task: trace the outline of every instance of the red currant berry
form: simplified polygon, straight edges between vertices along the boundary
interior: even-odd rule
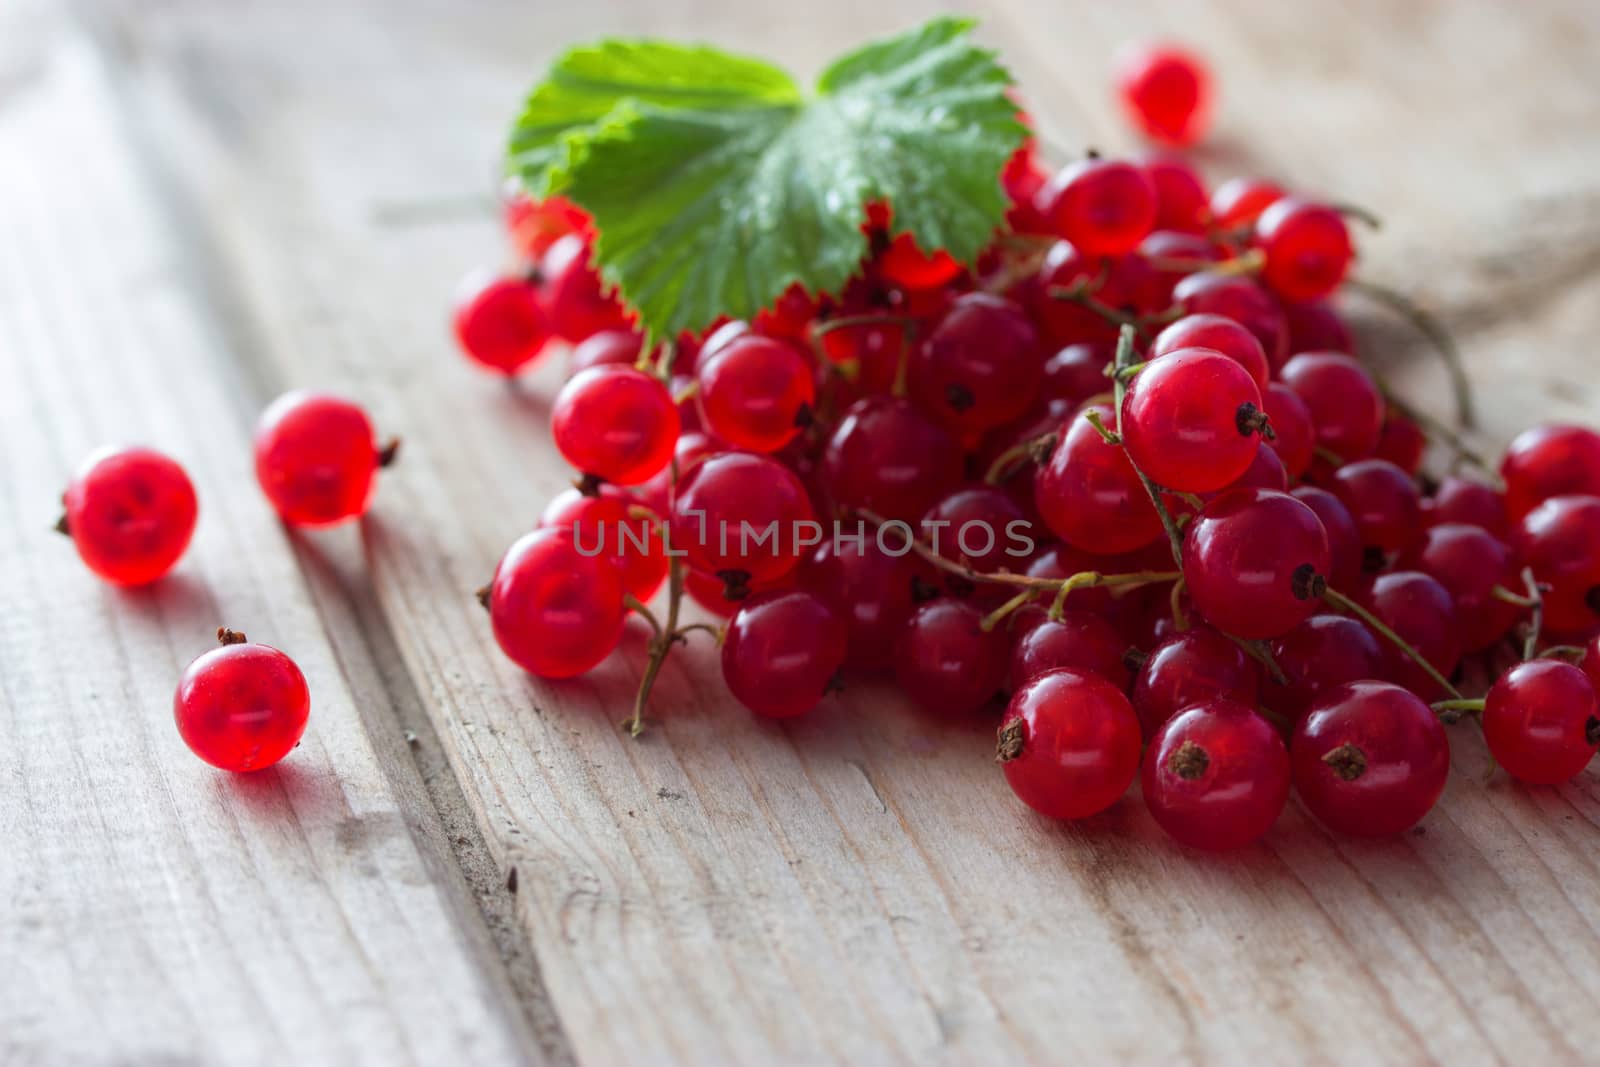
[[[1427,446],[1427,438],[1415,421],[1391,409],[1385,420],[1375,454],[1377,458],[1389,461],[1408,474],[1415,475],[1420,468]]]
[[[161,453],[141,447],[96,450],[82,463],[63,496],[65,514],[59,529],[70,536],[85,566],[103,579],[122,586],[144,585],[163,576],[179,561],[190,541],[197,521],[198,507],[195,491],[182,467]]]
[[[1288,327],[1290,352],[1329,351],[1354,355],[1356,350],[1354,337],[1341,315],[1327,300],[1302,302],[1282,302],[1282,307]]]
[[[794,717],[808,711],[827,693],[846,656],[846,629],[826,604],[808,592],[791,590],[757,595],[742,603],[728,624],[721,651],[722,674],[732,693],[744,706],[759,716],[777,719]]]
[[[1267,442],[1283,462],[1287,474],[1292,479],[1300,479],[1311,467],[1315,456],[1316,438],[1310,411],[1298,395],[1280,382],[1271,382],[1263,394],[1263,409],[1271,421],[1275,436]]]
[[[1493,596],[1496,585],[1509,589],[1520,588],[1519,566],[1510,548],[1480,527],[1448,523],[1428,528],[1419,542],[1411,547],[1399,560],[1402,567],[1424,572],[1444,586],[1454,600],[1462,643],[1467,653],[1488,649],[1504,637],[1522,612],[1518,607]]]
[[[1482,730],[1492,758],[1517,780],[1533,784],[1555,785],[1572,779],[1586,768],[1600,743],[1600,713],[1592,680],[1576,666],[1552,660],[1535,660],[1517,665],[1502,676],[1489,690],[1482,713]]]
[[[1035,474],[1035,501],[1041,516],[1052,532],[1075,548],[1098,555],[1114,555],[1143,547],[1162,535],[1161,520],[1123,447],[1108,444],[1081,413],[1067,421],[1047,462]],[[1115,417],[1108,404],[1089,404],[1084,410],[1096,410],[1109,425]]]
[[[972,293],[959,296],[926,340],[913,352],[910,370],[911,395],[923,409],[958,431],[987,430],[1022,415],[1036,395],[1042,374],[1038,337],[1029,319],[1017,305],[988,293]]]
[[[827,539],[806,562],[800,577],[800,585],[829,605],[847,626],[847,665],[858,671],[878,671],[892,667],[894,646],[914,608],[915,580],[922,566],[914,556],[889,554],[869,529],[859,538],[843,534]]]
[[[1512,530],[1504,498],[1492,488],[1480,482],[1452,475],[1443,479],[1431,501],[1432,507],[1427,519],[1436,524],[1454,523],[1479,526],[1497,538],[1505,540],[1510,538]]]
[[[1154,140],[1179,147],[1193,146],[1205,133],[1210,121],[1211,78],[1203,62],[1193,54],[1179,47],[1165,43],[1143,42],[1125,49],[1118,57],[1116,83],[1118,93],[1132,122],[1147,136]]]
[[[1055,175],[1039,194],[1041,208],[1059,233],[1086,256],[1114,256],[1133,251],[1154,227],[1157,208],[1156,188],[1147,173],[1135,164],[1126,161],[1089,158],[1070,165]]]
[[[1532,568],[1538,582],[1548,587],[1543,596],[1545,625],[1557,633],[1586,636],[1600,625],[1600,497],[1570,495],[1550,498],[1524,516],[1514,544],[1521,559]]]
[[[1240,647],[1209,626],[1198,626],[1168,637],[1145,658],[1134,680],[1131,700],[1140,720],[1144,738],[1151,738],[1173,716],[1190,705],[1222,698],[1249,706],[1256,702],[1259,684],[1259,670]]]
[[[567,461],[585,474],[619,485],[637,485],[668,466],[680,431],[680,415],[666,387],[657,379],[630,366],[604,365],[581,372],[564,385],[552,405],[551,424],[555,444]]]
[[[1343,503],[1329,491],[1313,486],[1299,486],[1290,493],[1311,509],[1322,523],[1328,538],[1331,562],[1331,570],[1327,576],[1336,588],[1347,589],[1356,588],[1366,567],[1366,558],[1363,552],[1361,538],[1355,520]]]
[[[1283,189],[1275,183],[1257,178],[1240,177],[1226,181],[1213,192],[1210,203],[1211,213],[1218,227],[1229,229],[1253,223],[1269,207],[1285,196]]]
[[[1377,449],[1385,414],[1385,403],[1381,393],[1370,376],[1354,358],[1337,353],[1318,352],[1297,354],[1282,367],[1280,379],[1301,398],[1311,413],[1318,445],[1333,452],[1346,462],[1366,458]]]
[[[793,472],[769,457],[740,453],[724,453],[702,461],[677,498],[672,523],[673,549],[683,551],[693,568],[723,578],[730,592],[757,582],[772,582],[795,568],[806,546],[801,542],[811,533],[810,544],[815,545],[822,538],[806,488]]]
[[[1183,546],[1183,568],[1188,592],[1200,614],[1221,630],[1246,639],[1270,638],[1286,633],[1310,616],[1318,603],[1314,579],[1329,574],[1330,556],[1327,534],[1313,510],[1291,495],[1262,489],[1232,489],[1211,500],[1187,528]]]
[[[1209,215],[1206,189],[1196,170],[1181,158],[1162,154],[1147,158],[1144,162],[1145,169],[1155,187],[1157,198],[1156,230],[1198,234],[1204,232]]]
[[[1115,347],[1118,327],[1091,309],[1052,295],[1054,289],[1090,286],[1096,299],[1107,306],[1136,313],[1149,311],[1164,303],[1161,277],[1140,254],[1131,254],[1108,257],[1088,257],[1068,241],[1056,241],[1048,251],[1034,282],[1026,288],[1030,298],[1030,309],[1049,343],[1057,346],[1092,340]]]
[[[816,396],[813,368],[800,352],[787,342],[746,333],[701,360],[697,373],[699,410],[705,426],[711,433],[735,447],[761,452],[776,452],[811,422]]]
[[[1221,261],[1226,255],[1204,235],[1161,229],[1152,233],[1140,244],[1137,255],[1152,272],[1149,288],[1151,309],[1161,309],[1170,306],[1176,286],[1191,274],[1190,261]]]
[[[746,587],[735,588],[736,598],[730,598],[727,594],[729,590],[726,581],[720,577],[690,569],[685,574],[685,591],[691,600],[707,612],[720,618],[729,618],[749,599],[756,595],[791,588],[795,577],[794,571],[768,582],[752,582]]]
[[[1259,447],[1256,452],[1251,464],[1242,475],[1226,488],[1260,488],[1286,492],[1289,488],[1289,478],[1282,461],[1273,449],[1266,447]]]
[[[513,243],[519,252],[534,259],[540,257],[558,240],[570,234],[587,238],[592,230],[592,223],[586,213],[563,197],[557,196],[542,200],[535,200],[514,189],[505,202],[505,222]]]
[[[836,327],[820,335],[823,354],[834,364],[854,371],[856,389],[861,396],[887,393],[892,389],[906,340],[905,326],[896,323],[861,323]]]
[[[1432,709],[1411,693],[1395,685],[1370,680],[1345,684],[1323,693],[1297,727],[1290,747],[1294,785],[1305,805],[1318,820],[1336,832],[1353,837],[1379,837],[1401,833],[1419,822],[1432,808],[1443,791],[1449,768],[1449,740]]]
[[[217,635],[222,646],[200,656],[185,669],[174,696],[174,713],[179,734],[195,756],[220,769],[239,772],[259,770],[275,765],[297,746],[306,728],[311,698],[304,676],[292,659],[274,647],[248,642],[243,634],[220,628]]]
[[[365,411],[354,403],[331,395],[296,391],[282,395],[264,411],[255,429],[254,448],[257,478],[264,492],[284,521],[292,525],[327,525],[360,516],[367,510],[377,469],[393,461],[397,442],[381,447],[375,442],[373,427]]]
[[[569,363],[568,378],[592,367],[607,365],[634,366],[638,361],[642,344],[640,336],[631,330],[614,329],[597,332],[573,348]]]
[[[1275,369],[1281,367],[1288,356],[1286,320],[1280,307],[1269,293],[1248,277],[1205,272],[1199,272],[1187,276],[1174,287],[1172,295],[1173,301],[1182,305],[1188,314],[1214,314],[1234,320],[1250,331],[1260,343],[1270,365]]]
[[[1579,665],[1589,677],[1597,692],[1600,693],[1600,634],[1596,634],[1586,645]]]
[[[1256,241],[1265,255],[1262,278],[1270,289],[1285,300],[1295,302],[1321,299],[1335,290],[1347,273],[1354,254],[1348,230],[1342,216],[1331,208],[1284,196],[1272,204],[1262,213],[1256,225]]]
[[[495,638],[506,655],[523,669],[541,677],[557,679],[579,676],[600,663],[619,643],[625,614],[624,597],[626,589],[621,570],[606,556],[581,554],[575,545],[573,528],[547,527],[528,533],[513,544],[500,562],[485,596]]]
[[[858,401],[847,409],[824,450],[822,462],[822,483],[833,504],[844,509],[868,509],[887,519],[916,522],[946,489],[962,478],[962,450],[944,429],[932,422],[906,400],[879,395]]]
[[[1011,656],[1010,685],[1014,691],[1047,671],[1063,668],[1099,675],[1125,691],[1129,682],[1129,671],[1123,660],[1129,644],[1109,622],[1095,615],[1076,611],[1065,611],[1059,620],[1046,619],[1037,623],[1017,640]]]
[[[521,278],[480,275],[468,279],[456,304],[453,321],[456,338],[464,352],[478,364],[506,375],[514,374],[542,353],[553,335],[536,286]]]
[[[606,292],[599,276],[590,264],[590,248],[586,238],[576,235],[567,235],[553,243],[542,258],[539,271],[545,286],[545,307],[552,327],[557,335],[570,342],[578,343],[603,330],[626,328],[627,322],[623,307],[612,294]]]
[[[1114,350],[1102,342],[1085,342],[1065,346],[1045,363],[1041,393],[1059,419],[1088,399],[1109,390],[1111,383],[1106,373],[1114,357]]]
[[[1003,628],[983,629],[983,614],[969,602],[943,597],[922,604],[913,613],[899,639],[895,654],[895,675],[900,688],[922,708],[948,718],[962,718],[980,709],[997,693],[1005,679],[1007,667],[1007,641]]]
[[[1331,614],[1317,614],[1270,643],[1271,655],[1286,679],[1286,683],[1267,685],[1261,695],[1266,705],[1297,723],[1322,692],[1346,683],[1379,677],[1384,669],[1383,651],[1377,638],[1365,624],[1354,618]]]
[[[1240,477],[1250,466],[1259,445],[1259,435],[1267,425],[1262,414],[1260,393],[1246,368],[1220,352],[1191,347],[1160,356],[1147,363],[1129,385],[1122,408],[1123,441],[1132,459],[1155,483],[1180,492],[1203,493],[1222,489]]]
[[[1057,819],[1087,818],[1108,808],[1125,793],[1138,771],[1141,745],[1138,721],[1122,690],[1098,675],[1060,668],[1035,678],[1013,696],[998,732],[997,755],[1009,785],[1021,800],[1040,814]]]
[[[1419,489],[1410,475],[1386,460],[1370,459],[1346,464],[1337,469],[1332,477],[1331,490],[1347,508],[1355,521],[1364,550],[1398,551],[1411,545],[1421,533],[1421,498]]]
[[[1210,349],[1222,353],[1241,365],[1249,374],[1261,391],[1268,388],[1271,371],[1265,353],[1255,335],[1234,320],[1213,314],[1190,314],[1173,322],[1158,335],[1148,351],[1147,358],[1152,359],[1186,348]]]
[[[1461,637],[1457,627],[1456,605],[1448,590],[1432,577],[1417,571],[1396,571],[1378,575],[1359,597],[1363,606],[1405,641],[1447,679],[1454,671],[1461,657]],[[1412,658],[1387,640],[1383,647],[1385,662],[1384,677],[1427,699],[1441,699],[1445,694],[1440,685]]]
[[[981,482],[963,486],[943,496],[924,516],[921,522],[921,537],[943,557],[957,561],[965,560],[975,569],[984,573],[1006,570],[1016,571],[1035,549],[1034,531],[1017,504],[1001,489]]]
[[[1561,495],[1600,495],[1600,433],[1579,426],[1551,425],[1531,429],[1518,436],[1507,449],[1499,472],[1506,485],[1505,504],[1512,521],[1519,520],[1545,500]]]
[[[1270,829],[1287,801],[1291,779],[1289,755],[1278,732],[1244,703],[1216,698],[1181,711],[1155,734],[1144,757],[1141,777],[1144,800],[1156,822],[1179,843],[1192,848],[1216,851],[1240,848],[1258,839]]]
[[[574,543],[580,553],[592,556],[603,555],[614,562],[622,574],[627,593],[643,603],[649,601],[660,588],[668,573],[669,564],[659,531],[660,517],[640,499],[610,486],[602,486],[595,495],[586,495],[575,489],[564,490],[548,504],[539,518],[538,526],[571,529],[574,533]]]

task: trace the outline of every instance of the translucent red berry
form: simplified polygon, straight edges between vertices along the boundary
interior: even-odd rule
[[[1298,486],[1290,494],[1309,507],[1322,523],[1328,538],[1331,563],[1331,569],[1327,576],[1335,588],[1348,589],[1356,587],[1366,568],[1367,560],[1363,551],[1360,533],[1353,517],[1346,506],[1332,492],[1313,486]]]
[[[1086,256],[1114,256],[1133,251],[1154,227],[1157,208],[1156,189],[1146,171],[1128,161],[1089,158],[1069,165],[1054,176],[1039,194],[1040,206],[1059,234]]]
[[[705,426],[712,433],[732,446],[760,452],[773,452],[783,447],[811,422],[816,398],[814,373],[810,362],[790,343],[750,333],[740,337],[701,360],[697,372],[699,409]]]
[[[610,654],[620,639],[625,614],[624,595],[626,588],[621,570],[606,556],[579,553],[571,527],[545,527],[516,540],[499,563],[485,597],[496,641],[511,660],[530,673],[547,678],[569,678],[585,673]]]
[[[1268,287],[1285,300],[1295,302],[1321,299],[1333,292],[1346,275],[1354,254],[1344,217],[1331,208],[1286,196],[1271,204],[1261,215],[1256,224],[1256,242],[1266,257],[1261,276]]]
[[[505,222],[513,243],[522,254],[535,258],[542,256],[556,241],[570,234],[587,237],[592,228],[592,223],[587,214],[563,197],[556,196],[537,201],[515,189],[505,200]]]
[[[1191,146],[1204,135],[1209,125],[1211,104],[1211,79],[1204,63],[1192,53],[1171,44],[1150,42],[1137,44],[1124,50],[1118,58],[1116,82],[1118,93],[1132,122],[1147,136],[1156,141],[1180,147]]]
[[[1275,183],[1259,178],[1239,177],[1228,180],[1215,189],[1210,202],[1211,212],[1218,226],[1228,229],[1252,223],[1270,206],[1285,196],[1283,189]]]
[[[1548,587],[1543,596],[1545,625],[1556,633],[1587,636],[1600,624],[1600,496],[1572,495],[1550,498],[1525,515],[1515,538],[1515,547],[1520,558],[1532,569],[1537,580]]]
[[[983,629],[983,613],[966,601],[942,597],[923,604],[913,612],[897,644],[895,655],[895,677],[902,691],[921,707],[944,717],[959,718],[977,711],[995,695],[1005,680],[1007,668],[1007,639],[1003,628]]]
[[[1518,520],[1548,498],[1564,495],[1600,495],[1600,434],[1585,427],[1566,425],[1547,425],[1526,431],[1513,440],[1505,454],[1500,471],[1505,484],[1505,503],[1512,521]]]
[[[1416,474],[1420,468],[1428,444],[1427,437],[1415,421],[1391,408],[1384,423],[1374,458],[1387,460],[1408,474]]]
[[[1111,382],[1106,372],[1114,356],[1114,349],[1105,343],[1084,342],[1063,347],[1045,363],[1040,396],[1049,403],[1052,414],[1062,417],[1091,397],[1108,391]]]
[[[1123,447],[1106,443],[1081,412],[1064,424],[1058,441],[1046,463],[1035,474],[1035,503],[1043,520],[1056,535],[1073,547],[1098,555],[1114,555],[1140,548],[1156,540],[1163,533],[1160,519]],[[1097,411],[1108,426],[1116,419],[1108,404],[1090,404],[1085,409]]]
[[[1499,492],[1481,482],[1449,474],[1440,483],[1432,498],[1428,521],[1436,524],[1455,523],[1478,526],[1503,541],[1511,536],[1511,528],[1505,500]]]
[[[1316,437],[1310,411],[1297,394],[1280,382],[1271,382],[1263,394],[1263,409],[1271,422],[1275,436],[1266,442],[1278,455],[1291,479],[1299,479],[1309,470],[1315,457]]]
[[[480,365],[503,374],[516,373],[542,353],[553,335],[538,289],[524,278],[481,275],[467,279],[456,305],[453,320],[455,335],[464,353]]]
[[[295,748],[305,731],[310,708],[310,696],[305,677],[291,658],[275,648],[247,641],[244,635],[224,629],[217,631],[221,646],[200,656],[184,670],[174,697],[174,714],[180,736],[195,755],[216,768],[239,772],[259,770],[276,764]]]
[[[1270,643],[1271,656],[1287,680],[1283,683],[1271,682],[1263,685],[1261,695],[1265,704],[1293,722],[1298,722],[1321,693],[1343,684],[1380,677],[1384,667],[1383,651],[1379,641],[1365,624],[1352,617],[1318,613]]]
[[[631,330],[612,329],[598,332],[574,347],[569,361],[568,372],[569,378],[590,368],[605,365],[620,365],[631,366],[637,363],[641,348],[641,337]]]
[[[659,528],[661,520],[651,507],[638,498],[611,486],[602,486],[591,496],[571,488],[554,497],[540,515],[538,526],[564,528],[574,530],[574,543],[581,554],[607,556],[620,570],[628,593],[641,602],[649,601],[659,589],[667,576],[669,565]]]
[[[970,293],[957,298],[924,343],[914,349],[908,379],[915,402],[945,425],[960,431],[983,430],[998,426],[1022,414],[1033,400],[1042,375],[1038,336],[1028,317],[1012,302],[986,293]]]
[[[1226,699],[1215,699],[1183,709],[1156,732],[1144,756],[1141,775],[1144,800],[1156,822],[1179,843],[1192,848],[1217,851],[1239,848],[1256,840],[1269,830],[1286,804],[1291,781],[1290,758],[1279,733],[1246,704]]]
[[[1333,473],[1330,488],[1346,507],[1355,521],[1364,549],[1394,552],[1413,544],[1421,534],[1421,494],[1413,478],[1391,462],[1379,458],[1344,464]]]
[[[948,433],[904,399],[879,395],[858,401],[846,410],[823,451],[822,482],[833,504],[844,509],[866,508],[885,518],[909,522],[917,522],[938,497],[962,478],[962,451]]]
[[[1248,329],[1260,343],[1270,365],[1275,369],[1281,367],[1288,356],[1288,337],[1286,319],[1276,300],[1256,282],[1246,277],[1203,271],[1187,276],[1174,287],[1171,298],[1190,314],[1214,314],[1231,319]]]
[[[1159,154],[1144,159],[1144,167],[1156,190],[1157,210],[1155,229],[1187,233],[1203,233],[1209,218],[1209,208],[1205,186],[1194,168],[1181,158],[1171,155]]]
[[[585,238],[575,234],[562,237],[553,243],[542,258],[539,268],[545,289],[545,307],[552,327],[557,335],[573,343],[578,343],[603,330],[622,328],[627,325],[624,309],[611,293],[606,292],[599,276],[590,265],[590,248]]]
[[[1222,489],[1240,477],[1251,465],[1266,425],[1259,391],[1249,372],[1232,358],[1210,349],[1188,347],[1151,359],[1131,382],[1124,399],[1121,424],[1124,443],[1135,464],[1160,486],[1182,492],[1203,493]]]
[[[1015,572],[1020,570],[1036,548],[1035,531],[1017,503],[1000,488],[980,482],[961,486],[942,496],[923,517],[920,527],[921,538],[943,557],[957,561],[965,561],[979,572],[990,573],[1003,569]]]
[[[566,460],[583,473],[619,485],[634,485],[646,480],[669,465],[680,430],[680,415],[666,387],[657,379],[630,366],[606,365],[585,370],[565,383],[552,406],[551,425],[555,444]]]
[[[284,521],[294,525],[327,525],[360,516],[367,510],[378,468],[393,460],[396,442],[380,448],[366,412],[356,404],[333,395],[295,391],[279,397],[263,413],[254,432],[255,473],[264,492]]]
[[[1290,352],[1329,351],[1355,355],[1356,351],[1354,336],[1341,315],[1328,300],[1315,300],[1304,302],[1282,301],[1281,304],[1288,327]]]
[[[1496,586],[1515,592],[1521,588],[1520,566],[1509,546],[1478,526],[1444,523],[1425,530],[1421,539],[1401,555],[1398,566],[1427,573],[1450,592],[1456,608],[1456,623],[1465,652],[1483,651],[1502,639],[1522,613],[1521,607],[1494,596]]]
[[[1386,409],[1382,394],[1365,369],[1353,357],[1329,351],[1297,354],[1283,366],[1280,375],[1282,381],[1299,396],[1311,413],[1318,444],[1347,462],[1366,458],[1374,452],[1379,442]]]
[[[1013,696],[998,732],[997,755],[1011,789],[1030,807],[1051,819],[1082,819],[1105,810],[1124,794],[1138,772],[1141,743],[1138,720],[1127,698],[1114,684],[1097,675],[1060,668],[1035,678]]]
[[[844,625],[825,603],[810,593],[798,590],[759,594],[744,602],[730,620],[721,649],[722,674],[734,696],[749,710],[766,718],[788,718],[808,712],[825,695],[845,659],[846,637]]]
[[[809,543],[815,546],[823,537],[804,485],[794,473],[773,458],[730,451],[702,461],[675,501],[672,525],[672,550],[684,552],[691,566],[723,579],[730,591],[756,583],[769,582],[793,570]]]
[[[1241,365],[1261,390],[1267,390],[1270,381],[1271,369],[1261,345],[1254,334],[1234,320],[1216,314],[1189,314],[1171,323],[1158,334],[1148,351],[1147,358],[1151,359],[1187,348],[1209,349],[1222,353]]]
[[[870,529],[856,531],[846,523],[840,535],[827,537],[806,562],[800,576],[800,585],[827,603],[847,626],[847,665],[862,672],[885,670],[891,666],[895,644],[914,608],[914,580],[921,564],[912,554],[891,555]],[[900,541],[892,542],[897,551]]]
[[[1011,656],[1010,687],[1014,691],[1045,672],[1059,668],[1068,668],[1098,675],[1110,681],[1120,689],[1126,689],[1129,681],[1129,671],[1123,660],[1129,644],[1108,621],[1096,615],[1081,611],[1065,611],[1059,619],[1047,619],[1033,626],[1017,640]]]
[[[1183,568],[1187,589],[1198,611],[1213,625],[1226,632],[1245,639],[1270,638],[1284,634],[1310,616],[1318,603],[1314,579],[1328,574],[1331,561],[1326,531],[1312,509],[1288,494],[1260,489],[1231,489],[1212,499],[1186,529],[1183,547]]]
[[[1134,680],[1132,698],[1145,738],[1150,738],[1180,710],[1195,704],[1223,697],[1252,707],[1257,699],[1260,670],[1240,647],[1211,627],[1201,625],[1167,638],[1145,657]]]
[[[1378,575],[1359,597],[1363,606],[1404,640],[1443,676],[1449,679],[1460,661],[1462,647],[1455,602],[1445,587],[1430,576],[1417,571],[1395,571]],[[1421,665],[1392,642],[1384,641],[1385,677],[1429,700],[1442,699],[1446,693]]]
[[[97,450],[82,463],[63,495],[65,513],[59,529],[70,536],[84,564],[103,579],[124,586],[144,585],[163,576],[178,562],[189,544],[197,522],[198,506],[195,491],[182,466],[166,456],[149,448],[127,447]]]
[[[1516,779],[1533,784],[1552,785],[1570,780],[1586,768],[1600,743],[1600,713],[1592,680],[1580,669],[1568,663],[1551,660],[1535,660],[1517,665],[1500,677],[1489,690],[1482,713],[1482,730],[1492,758]]]

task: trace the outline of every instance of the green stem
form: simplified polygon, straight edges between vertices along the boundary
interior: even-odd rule
[[[684,571],[679,557],[673,556],[669,566],[669,594],[667,618],[664,626],[658,626],[649,643],[649,658],[636,695],[632,716],[621,725],[632,737],[638,737],[644,729],[644,711],[653,687],[666,660],[678,638],[678,622],[684,587]]]
[[[1117,437],[1120,444],[1122,437],[1122,412],[1127,386],[1121,373],[1132,364],[1135,329],[1131,324],[1124,324],[1120,330],[1113,366],[1114,372],[1114,401],[1117,423]],[[1132,466],[1149,496],[1167,535],[1175,563],[1182,569],[1182,533],[1161,498],[1159,488],[1128,455],[1128,463]]]
[[[1001,485],[1020,469],[1023,461],[1030,461],[1036,464],[1042,463],[1054,448],[1060,433],[1053,431],[1019,443],[1005,450],[992,462],[984,476],[984,481],[990,485]]]
[[[863,313],[830,319],[813,326],[811,332],[812,338],[819,338],[836,330],[858,326],[881,325],[897,325],[910,330],[918,321],[912,317],[885,313]]]
[[[1431,708],[1436,711],[1482,712],[1486,706],[1486,702],[1483,698],[1475,699],[1461,698],[1438,701],[1431,704]]]
[[[1444,675],[1413,646],[1398,635],[1395,631],[1369,611],[1348,597],[1328,586],[1322,593],[1323,598],[1335,607],[1354,615],[1396,647],[1414,662],[1452,698],[1461,699],[1462,695]]]
[[[980,628],[985,632],[990,632],[1014,612],[1032,600],[1038,595],[1038,591],[1034,589],[1024,589],[997,608],[983,619],[980,624]]]
[[[1532,600],[1529,626],[1523,649],[1523,661],[1535,659],[1543,624],[1544,609],[1543,598],[1543,589],[1536,579],[1531,567],[1525,567],[1521,574],[1528,591],[1528,599]]]

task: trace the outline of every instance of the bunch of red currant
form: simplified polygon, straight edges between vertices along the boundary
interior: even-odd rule
[[[551,418],[555,443],[579,476],[504,557],[481,596],[505,654],[543,678],[579,675],[611,654],[631,613],[653,633],[630,729],[637,733],[660,664],[690,629],[715,633],[727,686],[752,713],[777,719],[805,713],[849,674],[888,673],[929,715],[996,717],[1002,773],[1026,804],[1053,818],[1082,818],[1106,809],[1140,776],[1144,801],[1162,828],[1191,847],[1236,848],[1264,834],[1295,789],[1318,820],[1344,834],[1387,835],[1415,825],[1441,796],[1450,760],[1445,724],[1476,718],[1499,765],[1524,782],[1560,782],[1582,771],[1599,744],[1600,434],[1576,427],[1541,427],[1516,440],[1498,471],[1487,469],[1456,432],[1407,408],[1363,364],[1333,303],[1355,259],[1348,210],[1248,177],[1208,189],[1181,158],[1082,159],[1048,175],[1028,143],[998,176],[1012,202],[1005,229],[971,269],[892,230],[891,204],[867,206],[868,259],[840,293],[789,291],[761,315],[650,345],[589,263],[589,221],[572,203],[510,197],[506,222],[529,268],[471,287],[456,310],[457,337],[474,361],[511,374],[561,339],[577,345]],[[1192,140],[1205,87],[1150,89],[1151,66],[1130,61],[1126,95],[1169,142]],[[1485,700],[1468,699],[1455,687],[1469,661],[1500,671]],[[1430,440],[1460,471],[1436,481],[1419,470]],[[725,624],[681,623],[684,593]],[[649,605],[666,584],[665,616]]]

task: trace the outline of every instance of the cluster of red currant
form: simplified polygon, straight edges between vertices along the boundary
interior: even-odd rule
[[[88,569],[115,586],[132,587],[149,584],[170,572],[186,551],[198,521],[198,501],[192,482],[179,462],[142,446],[100,450],[85,460],[63,495],[64,514],[55,528],[70,537]],[[304,675],[289,656],[270,646],[247,642],[244,635],[219,627],[217,637],[221,646],[197,658],[183,673],[173,702],[178,731],[190,749],[204,761],[225,770],[250,771],[274,765],[298,744],[306,726],[311,702]],[[253,441],[258,484],[285,523],[298,526],[326,526],[359,516],[367,510],[378,468],[393,462],[399,443],[378,444],[367,413],[350,401],[326,394],[291,392],[279,398],[262,413]]]
[[[1046,816],[1078,819],[1106,809],[1142,771],[1143,800],[1166,831],[1191,847],[1236,848],[1266,832],[1294,787],[1318,820],[1350,835],[1394,834],[1417,823],[1440,797],[1450,761],[1444,724],[1475,717],[1498,764],[1525,782],[1560,782],[1582,771],[1600,742],[1600,648],[1575,646],[1600,632],[1600,434],[1573,427],[1542,427],[1516,440],[1498,472],[1486,469],[1454,432],[1406,407],[1363,365],[1332,298],[1352,266],[1351,212],[1249,177],[1208,190],[1181,158],[1082,159],[1051,175],[1027,143],[999,175],[1012,203],[1007,226],[972,269],[893,230],[889,204],[868,206],[869,258],[841,293],[792,290],[755,318],[649,345],[590,265],[588,221],[570,202],[510,197],[506,222],[529,269],[473,284],[455,310],[458,339],[475,362],[512,374],[560,339],[577,345],[551,418],[555,445],[581,476],[507,552],[481,596],[502,650],[529,672],[556,679],[586,672],[613,651],[631,612],[654,634],[630,728],[637,733],[651,687],[670,649],[694,628],[717,634],[726,684],[751,712],[776,719],[805,713],[848,673],[890,672],[915,703],[942,717],[972,717],[1008,692],[996,754],[1015,793]],[[1151,63],[1131,65],[1125,90],[1174,141],[1190,140],[1204,80],[1151,89]],[[1519,660],[1477,701],[1455,687],[1467,659],[1500,667],[1515,635]],[[1481,473],[1433,481],[1419,472],[1429,439]],[[727,624],[680,624],[683,593]],[[668,585],[664,619],[648,605]]]

